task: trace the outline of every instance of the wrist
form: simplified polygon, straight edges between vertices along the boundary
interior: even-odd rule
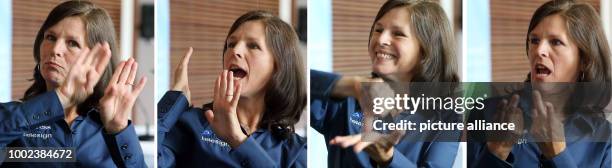
[[[62,105],[63,109],[66,109],[72,106],[72,101],[71,103],[70,99],[65,92],[64,92],[62,87],[58,87],[60,88],[55,89],[56,95],[57,95],[61,105]]]
[[[120,132],[126,128],[128,124],[126,120],[125,122],[116,123],[112,124],[107,124],[104,128],[107,133],[111,134],[115,134],[119,132]]]
[[[239,135],[233,136],[233,138],[228,139],[228,142],[231,148],[236,148],[242,144],[248,137],[246,135],[243,134]]]
[[[566,146],[565,142],[539,142],[538,145],[541,151],[545,158],[550,160],[551,159],[558,155],[565,150]]]

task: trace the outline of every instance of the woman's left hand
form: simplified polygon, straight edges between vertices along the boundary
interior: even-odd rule
[[[112,134],[117,133],[127,127],[129,118],[136,100],[143,88],[146,82],[146,77],[142,77],[136,85],[133,84],[138,67],[138,63],[136,63],[132,57],[126,61],[121,62],[116,69],[105,91],[104,97],[100,99],[101,118],[106,132]]]
[[[233,72],[226,70],[224,70],[218,77],[215,82],[214,92],[213,109],[205,111],[205,116],[208,121],[217,135],[224,140],[233,148],[237,147],[245,141],[247,137],[242,131],[240,125],[237,114],[237,109],[239,98],[240,100],[241,87],[240,83],[236,81],[233,76]]]
[[[543,101],[540,91],[534,91],[533,96],[533,102],[534,106],[532,110],[532,121],[538,121],[532,123],[530,131],[537,143],[542,153],[548,160],[553,158],[565,150],[566,147],[564,131],[564,127],[560,119],[554,114],[557,113],[552,103]]]

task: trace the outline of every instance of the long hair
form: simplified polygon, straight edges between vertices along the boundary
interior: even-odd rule
[[[26,90],[22,99],[24,101],[47,91],[46,85],[40,69],[40,47],[44,39],[44,35],[47,30],[52,27],[65,18],[70,17],[80,17],[85,25],[86,33],[86,46],[90,48],[97,43],[108,42],[111,52],[111,57],[115,56],[117,51],[116,44],[115,30],[111,19],[108,13],[102,8],[96,6],[92,3],[88,1],[67,1],[58,5],[51,11],[38,32],[33,47],[33,55],[36,62],[34,69],[33,79],[34,83]],[[101,78],[94,88],[94,92],[83,102],[78,105],[77,110],[80,113],[85,112],[91,108],[98,106],[99,99],[103,96],[107,83],[110,79],[113,72],[113,68],[115,63],[112,57],[110,62],[107,66]]]

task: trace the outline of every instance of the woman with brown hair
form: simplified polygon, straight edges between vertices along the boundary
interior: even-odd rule
[[[306,104],[305,69],[300,53],[297,35],[290,25],[268,12],[262,11],[253,11],[240,16],[232,25],[227,35],[223,51],[223,70],[215,81],[213,102],[205,105],[201,108],[195,108],[190,105],[190,95],[187,77],[187,67],[192,51],[191,48],[175,71],[175,79],[171,91],[167,92],[158,104],[158,158],[159,167],[306,167],[306,139],[294,133],[294,125],[298,120]]]
[[[12,150],[19,146],[28,151],[48,147],[72,150],[61,158],[70,157],[76,159],[72,162],[56,162],[52,159],[46,161],[54,162],[14,162],[16,158],[8,152],[3,158],[4,162],[1,166],[12,167],[39,167],[43,166],[62,167],[145,167],[142,151],[133,126],[128,119],[135,101],[146,82],[144,78],[134,84],[138,64],[132,59],[120,63],[115,71],[112,57],[116,57],[115,33],[111,19],[106,11],[87,1],[67,1],[56,6],[50,13],[40,29],[34,43],[34,56],[36,63],[34,70],[34,84],[25,92],[22,102],[0,103],[1,136],[0,143],[7,150]]]
[[[362,101],[360,86],[362,82],[379,81],[395,82],[406,84],[418,82],[458,82],[454,36],[449,22],[442,8],[436,3],[429,1],[397,0],[388,0],[379,10],[371,27],[368,50],[372,65],[373,77],[341,76],[334,74],[311,70],[311,84],[310,125],[324,135],[328,148],[328,167],[370,167],[374,166],[405,167],[452,167],[458,148],[458,138],[453,142],[442,142],[435,137],[428,140],[413,141],[407,140],[385,138],[374,141],[362,140],[363,127],[370,126],[364,120],[371,111],[367,111],[358,104]],[[432,137],[438,136],[433,132],[429,132]]]
[[[487,106],[495,107],[501,103],[501,109],[486,108],[482,111],[475,111],[470,114],[470,121],[502,116],[506,116],[503,122],[513,122],[518,124],[517,129],[506,136],[490,137],[485,140],[472,138],[468,140],[468,166],[473,167],[595,167],[611,167],[610,123],[603,116],[604,107],[610,102],[611,86],[610,49],[604,34],[601,21],[596,11],[591,5],[567,0],[552,0],[540,6],[533,15],[527,31],[526,48],[531,69],[527,81],[530,87],[514,93],[509,102],[501,97],[486,101]]]

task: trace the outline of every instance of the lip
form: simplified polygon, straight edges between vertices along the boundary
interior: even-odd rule
[[[533,65],[532,70],[533,71],[532,75],[538,80],[543,80],[549,77],[551,77],[554,72],[553,68],[551,68],[551,67],[541,63],[537,63]]]
[[[374,57],[376,60],[384,61],[389,60],[396,60],[398,58],[396,54],[392,52],[385,50],[381,49],[377,49],[379,50],[376,50],[374,54],[375,54]]]
[[[45,66],[46,64],[49,68],[50,67],[57,69],[64,69],[64,67],[54,62],[45,62]]]
[[[241,79],[246,78],[249,74],[249,72],[247,68],[244,67],[246,66],[241,66],[237,64],[231,63],[228,68],[225,68],[228,70],[232,72],[234,72],[234,78],[237,79]],[[240,76],[239,73],[245,73],[242,76],[243,77],[237,77]],[[237,76],[235,75],[239,75]],[[238,72],[239,71],[241,72]]]

